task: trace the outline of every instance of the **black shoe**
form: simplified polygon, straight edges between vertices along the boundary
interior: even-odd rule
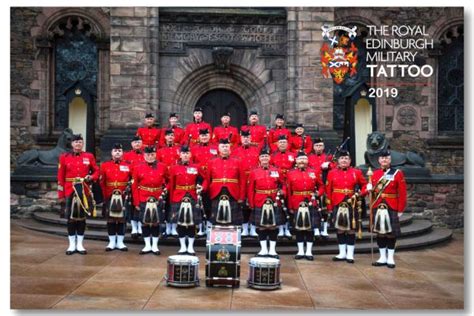
[[[305,258],[305,256],[303,255],[295,255],[294,258],[296,260],[300,260]]]
[[[385,266],[388,264],[386,263],[374,262],[373,261],[372,266],[376,267]]]
[[[186,252],[186,254],[192,256],[196,256],[196,253],[194,252],[190,253],[192,252]]]
[[[310,261],[313,261],[314,260],[314,256],[312,255],[308,256],[310,255],[306,255],[305,258]]]
[[[121,251],[126,252],[128,251],[128,248],[126,247],[122,248],[114,248],[119,250]]]
[[[339,258],[336,256],[335,255],[332,259],[332,261],[346,261],[346,258]]]
[[[87,253],[87,251],[85,250],[81,251],[77,250],[76,252],[82,255],[86,255]]]
[[[152,252],[151,250],[149,251],[142,251],[144,250],[140,251],[140,253],[138,254],[143,255],[148,254]]]
[[[138,234],[138,238],[142,238],[142,234]]]
[[[188,254],[187,251],[179,252],[179,250],[177,254],[180,255],[187,255]]]
[[[105,250],[107,252],[113,251],[115,249],[113,248],[106,247]]]
[[[320,240],[322,238],[321,235],[315,235],[314,238],[316,240]]]
[[[265,255],[257,253],[255,256],[258,257],[266,257],[269,255]]]
[[[354,264],[354,259],[346,259],[346,262],[352,264]]]
[[[274,255],[270,255],[269,253],[268,257],[271,258],[279,259],[279,255],[278,254]]]
[[[161,255],[161,253],[159,250],[155,252],[152,253],[157,256]]]
[[[387,264],[387,267],[391,269],[393,269],[397,266],[394,264]]]
[[[131,238],[134,240],[137,240],[138,238],[138,234],[134,233],[136,234],[131,234]]]
[[[325,241],[327,241],[329,238],[329,236],[327,236],[321,235],[321,239]]]
[[[76,252],[74,251],[69,251],[69,250],[64,253],[67,255],[72,255]]]

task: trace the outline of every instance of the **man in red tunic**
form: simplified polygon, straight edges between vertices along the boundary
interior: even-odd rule
[[[242,214],[240,207],[245,196],[245,187],[246,181],[245,174],[241,168],[240,161],[236,158],[230,157],[230,144],[227,138],[219,140],[219,157],[213,159],[209,164],[208,176],[209,190],[209,196],[212,201],[212,215],[211,220],[213,224],[222,225],[242,225]]]
[[[185,132],[183,128],[179,127],[178,121],[179,119],[176,113],[170,113],[169,118],[168,120],[169,124],[168,126],[163,128],[163,130],[170,129],[172,129],[174,133],[174,143],[175,145],[179,145],[188,140],[185,136]],[[166,146],[165,145],[166,141],[165,140],[165,133],[162,132],[160,137],[160,141],[159,143],[160,147]]]
[[[337,232],[337,237],[339,245],[339,254],[333,258],[333,261],[346,261],[349,263],[354,263],[355,236],[355,232],[358,228],[358,220],[359,214],[354,208],[355,201],[360,196],[365,196],[370,186],[366,188],[367,182],[362,173],[359,169],[351,167],[351,159],[348,151],[340,150],[337,160],[339,166],[329,172],[326,187],[326,201],[328,212],[331,213]],[[361,192],[356,192],[358,188]],[[354,218],[355,226],[353,223]]]
[[[244,129],[241,133],[241,139],[240,141],[241,145],[232,151],[232,156],[240,159],[242,168],[245,174],[248,185],[248,180],[251,170],[257,167],[259,162],[259,154],[258,149],[254,146],[250,146],[251,140],[250,131]],[[248,203],[244,203],[242,210],[243,221],[242,228],[242,236],[244,237],[249,235],[253,237],[257,237],[256,226],[250,222],[250,234],[249,231],[249,221],[251,213]]]
[[[76,252],[83,254],[88,253],[83,246],[84,235],[86,226],[86,215],[91,215],[93,211],[94,203],[91,197],[90,183],[99,179],[99,171],[93,154],[83,151],[84,142],[81,134],[73,135],[71,143],[72,151],[61,154],[59,158],[58,173],[57,177],[58,183],[58,199],[61,206],[61,216],[67,218],[67,226],[69,242],[69,246],[66,251],[66,255],[71,255]]]
[[[258,113],[255,111],[251,111],[248,119],[249,123],[248,125],[243,125],[241,128],[242,132],[244,130],[249,130],[251,135],[251,145],[259,148],[259,151],[262,146],[263,146],[263,142],[265,137],[267,133],[266,127],[262,125],[258,125],[259,120]]]
[[[396,240],[401,234],[399,218],[403,213],[406,207],[407,199],[407,194],[405,178],[403,172],[391,167],[391,154],[389,150],[384,150],[379,156],[378,161],[381,168],[374,171],[371,181],[373,188],[374,203],[372,209],[376,211],[374,218],[374,230],[377,234],[377,243],[379,248],[380,258],[372,264],[375,266],[382,266],[387,265],[388,268],[395,268],[395,264],[394,257]]]
[[[296,260],[305,258],[311,261],[313,260],[312,249],[314,239],[313,234],[313,229],[319,226],[320,222],[320,212],[318,204],[318,197],[324,193],[324,186],[321,180],[320,175],[314,168],[308,168],[308,157],[304,151],[299,151],[296,158],[296,168],[288,172],[287,177],[288,203],[290,212],[293,216],[294,220],[294,227],[296,236],[298,252],[295,257]],[[304,244],[306,241],[306,253],[304,250]]]
[[[271,152],[273,152],[277,150],[277,143],[280,135],[285,135],[288,141],[291,137],[291,131],[283,125],[285,125],[285,123],[284,116],[281,114],[277,114],[275,118],[275,127],[269,130],[268,140],[270,145]]]
[[[169,188],[171,209],[167,219],[169,223],[176,224],[180,244],[180,248],[177,254],[185,254],[196,255],[193,246],[195,238],[195,232],[196,226],[202,223],[202,201],[200,197],[201,192],[206,189],[206,185],[202,171],[197,164],[191,163],[191,153],[187,145],[183,145],[180,149],[180,159],[178,163],[171,167],[170,174]],[[186,247],[186,237],[189,244]]]
[[[286,182],[286,176],[288,171],[294,168],[295,160],[295,154],[288,150],[288,141],[285,135],[280,135],[277,145],[278,149],[271,157],[271,163],[279,169],[279,173],[281,178]],[[279,226],[279,230],[278,237],[285,237],[291,240],[292,236],[290,232],[289,224],[288,220],[287,222]]]
[[[107,251],[118,249],[122,251],[127,251],[128,249],[124,243],[126,220],[127,207],[129,197],[126,196],[126,189],[131,179],[129,164],[123,160],[123,149],[121,144],[117,143],[113,146],[111,153],[111,160],[102,163],[100,167],[100,185],[103,193],[104,199],[102,214],[107,220],[107,227],[109,239],[109,243],[105,249]]]
[[[150,146],[154,146],[158,145],[159,147],[159,143],[161,132],[162,131],[158,128],[154,127],[155,122],[155,118],[153,114],[151,113],[147,113],[144,120],[144,126],[137,129],[136,135],[141,137],[143,144],[144,147]]]
[[[193,114],[193,122],[186,125],[185,132],[185,136],[184,134],[185,140],[183,140],[183,144],[184,143],[188,141],[189,138],[190,142],[190,146],[193,147],[192,146],[197,144],[199,140],[199,130],[203,129],[207,129],[211,135],[212,133],[212,128],[210,124],[206,122],[203,121],[203,115],[202,108],[200,107],[195,107]]]
[[[158,246],[160,227],[160,223],[164,223],[164,213],[163,211],[166,197],[163,191],[166,187],[168,179],[167,169],[165,165],[156,161],[156,149],[154,145],[150,147],[146,147],[144,156],[145,161],[134,168],[132,189],[134,206],[140,213],[140,220],[142,223],[143,237],[145,245],[140,254],[152,253],[156,255],[161,255]]]
[[[312,149],[312,141],[310,136],[304,134],[304,128],[303,124],[298,124],[296,125],[295,130],[295,134],[291,137],[290,142],[290,150],[295,153],[302,149],[303,144],[304,146],[304,150],[306,154],[310,153]],[[303,142],[303,136],[304,138],[304,145]]]
[[[144,154],[142,150],[143,146],[140,136],[135,135],[133,138],[131,144],[132,149],[124,154],[123,158],[125,162],[129,164],[130,172],[133,176],[133,171],[135,166],[143,162],[144,162]],[[131,227],[132,227],[131,234],[132,239],[136,240],[137,238],[141,237],[142,233],[142,229],[141,224],[139,217],[139,213],[133,208],[128,215],[130,219]],[[133,195],[132,198],[133,201]]]
[[[237,128],[233,126],[230,125],[230,119],[231,121],[230,113],[224,113],[221,117],[221,121],[222,125],[220,126],[215,127],[213,131],[212,142],[214,144],[218,144],[219,140],[225,138],[229,139],[229,140],[231,144],[231,148],[235,148],[235,146],[237,146],[239,142],[239,133]]]
[[[280,198],[285,194],[285,185],[282,180],[276,167],[270,165],[270,153],[268,147],[263,147],[260,153],[259,158],[260,166],[252,170],[250,174],[247,192],[248,200],[251,209],[253,210],[251,218],[252,223],[258,227],[258,233],[261,249],[257,256],[268,256],[278,258],[276,251],[277,233],[277,227],[285,221]],[[267,243],[267,239],[269,239],[269,248]]]
[[[309,166],[314,169],[320,174],[321,174],[322,182],[325,183],[327,178],[327,174],[330,169],[335,168],[336,164],[332,162],[334,156],[324,153],[325,146],[324,142],[322,138],[315,138],[313,145],[313,152],[308,156]],[[317,238],[321,236],[325,240],[327,240],[329,236],[327,232],[328,224],[328,214],[326,209],[321,204],[322,209],[321,216],[321,227],[316,227],[314,230],[314,234]],[[323,196],[320,196],[320,201],[324,201]]]

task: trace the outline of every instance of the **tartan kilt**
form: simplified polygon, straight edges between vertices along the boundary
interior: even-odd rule
[[[88,215],[81,209],[80,213],[80,217],[83,217],[83,219],[71,219],[71,211],[72,201],[74,196],[74,192],[68,197],[66,198],[65,213],[65,219],[70,220],[80,221],[85,220]],[[88,210],[88,211],[91,215],[93,211],[92,197],[90,196],[86,196],[89,205]]]
[[[392,230],[391,234],[395,236],[397,238],[401,236],[401,228],[399,219],[398,214],[398,212],[390,208],[388,208],[388,212],[390,221],[390,223]],[[372,222],[373,220],[372,225],[374,225],[375,220],[375,216],[377,211],[375,208],[374,210]]]
[[[171,203],[170,211],[168,212],[167,221],[169,223],[177,224],[178,218],[178,213],[181,203]],[[202,215],[201,210],[195,207],[196,200],[192,199],[191,198],[192,209],[192,213],[194,225],[198,225],[202,223]]]
[[[124,215],[122,218],[116,217],[109,217],[110,199],[106,199],[108,200],[104,200],[102,207],[103,207],[105,215],[105,218],[107,221],[112,220],[120,222],[125,222],[128,217],[129,207],[125,206]]]
[[[349,204],[349,223],[352,231],[353,229],[354,231],[359,229],[359,223],[358,218],[359,220],[359,214],[357,210],[356,209],[354,213],[351,206]],[[335,227],[337,216],[339,209],[339,205],[334,208],[332,220],[334,224],[333,226]],[[352,225],[353,214],[355,214],[355,229]]]
[[[231,198],[229,200],[231,212],[231,223],[227,224],[229,225],[242,225],[243,219],[243,215],[240,207],[235,199],[234,199],[229,195],[227,195]],[[219,195],[213,200],[212,201],[212,213],[211,222],[214,224],[218,224],[216,221],[220,195]]]
[[[262,214],[262,207],[258,207],[253,209],[250,216],[250,223],[256,226],[256,227],[260,227],[261,218]],[[276,209],[274,208],[275,223],[276,223],[275,227],[280,226],[278,225],[283,225],[286,221],[285,215],[281,207],[277,207]]]
[[[144,223],[145,210],[146,202],[144,203],[140,203],[140,208],[139,219],[141,223]],[[165,216],[163,211],[161,210],[160,212],[159,206],[160,202],[157,202],[158,206],[158,218],[159,222],[157,223],[163,223],[165,220]]]
[[[321,224],[321,216],[320,212],[316,210],[312,205],[311,207],[307,208],[309,209],[311,225],[311,230],[316,229],[314,228],[319,228]],[[296,228],[296,223],[298,211],[298,208],[293,215],[292,224],[295,230],[300,230]]]

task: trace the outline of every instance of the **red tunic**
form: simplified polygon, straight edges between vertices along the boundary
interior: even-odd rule
[[[101,164],[100,169],[100,179],[99,177],[100,184],[103,194],[105,200],[107,200],[111,197],[113,190],[118,189],[123,193],[131,177],[130,167],[129,164],[124,161],[118,161],[110,160]]]
[[[167,129],[172,128],[174,133],[174,141],[175,145],[177,145],[184,144],[187,140],[186,136],[185,138],[185,133],[184,129],[177,126],[172,126],[174,127],[167,127],[163,128],[160,138],[159,145],[159,147],[164,147],[166,144],[165,136],[165,132],[163,132]]]
[[[243,200],[245,197],[245,181],[246,183],[245,174],[240,166],[240,162],[238,159],[231,157],[225,159],[220,157],[218,157],[211,160],[208,167],[208,173],[207,178],[209,185],[209,195],[212,200],[217,197],[223,187],[227,187],[230,194],[235,200]]]
[[[268,167],[270,168],[264,169],[263,167],[259,167],[252,170],[250,174],[249,179],[247,191],[248,201],[250,208],[262,207],[267,197],[272,198],[274,202],[277,195],[277,191],[279,187],[282,189],[284,196],[286,191],[285,185],[282,180],[279,173],[278,169],[272,166]]]
[[[206,129],[206,127],[209,131],[209,134],[212,135],[212,128],[210,124],[206,122],[202,121],[198,123],[191,122],[193,123],[186,124],[184,136],[185,140],[182,141],[186,142],[188,140],[190,135],[191,135],[191,144],[189,145],[194,145],[198,143],[199,141],[199,130],[202,129]]]
[[[192,162],[197,164],[203,169],[206,174],[208,170],[208,165],[209,161],[216,157],[217,157],[218,151],[217,146],[215,145],[204,144],[201,144],[191,147],[192,161]]]
[[[228,139],[230,135],[231,133],[232,135],[230,141],[232,147],[237,146],[240,140],[239,133],[239,132],[237,128],[233,126],[226,126],[228,127],[221,126],[217,126],[219,127],[215,127],[213,133],[211,141],[215,144],[218,144],[219,140],[222,139]]]
[[[149,197],[153,196],[158,200],[162,192],[163,185],[165,185],[168,177],[167,170],[164,164],[160,163],[156,163],[150,164],[143,162],[136,166],[135,166],[133,174],[133,182],[132,186],[133,202],[135,206],[139,206],[140,203],[145,203]]]
[[[130,166],[130,171],[133,175],[133,168],[138,164],[145,161],[144,158],[144,153],[140,150],[131,150],[129,151],[124,153],[123,158],[123,160],[129,164]]]
[[[298,135],[293,135],[290,140],[289,145],[290,150],[296,153],[297,152],[301,149],[302,145],[302,140],[303,140],[302,136]],[[313,145],[310,135],[306,135],[304,145],[304,150],[306,154],[308,154],[312,151]]]
[[[139,127],[137,131],[136,135],[141,137],[142,141],[143,147],[152,146],[159,144],[160,136],[162,131],[158,128],[152,127]]]
[[[263,144],[264,139],[266,135],[266,127],[262,125],[243,125],[241,128],[242,132],[244,130],[248,130],[250,131],[251,139],[251,143],[252,145],[260,148]]]
[[[373,207],[376,209],[383,199],[388,205],[392,209],[398,212],[402,212],[405,210],[407,202],[407,194],[405,178],[403,172],[399,169],[394,176],[392,174],[393,179],[386,187],[383,192],[381,197],[375,201]],[[378,169],[374,171],[371,181],[374,189],[373,196],[375,199],[376,195],[376,185],[380,178],[384,176],[385,172],[383,169]]]
[[[177,203],[181,202],[182,198],[188,193],[195,199],[197,198],[196,190],[196,186],[199,175],[202,178],[203,182],[202,184],[204,192],[207,188],[207,183],[205,180],[204,174],[197,164],[191,164],[185,165],[181,163],[177,163],[179,164],[172,166],[170,170],[169,180],[169,187],[170,203]]]
[[[252,169],[258,167],[259,163],[259,152],[257,148],[253,146],[244,147],[244,146],[240,146],[236,148],[231,153],[232,157],[238,158],[241,162],[241,166],[246,175],[247,181]]]
[[[282,177],[283,181],[286,181],[286,175],[289,170],[293,169],[293,168],[295,164],[295,154],[289,151],[282,152],[278,151],[275,151],[271,157],[271,159],[270,163],[279,169],[281,177]]]
[[[156,155],[156,160],[164,164],[169,169],[173,165],[175,165],[179,159],[179,155],[180,147],[178,146],[166,146],[157,150]]]
[[[361,191],[361,195],[364,196],[367,194],[366,187],[367,182],[363,175],[361,170],[354,168],[350,167],[345,170],[338,168],[329,171],[326,184],[326,199],[327,207],[328,211],[332,212],[333,208],[338,205],[346,198],[350,198],[355,192],[354,190],[356,185],[359,185]]]
[[[269,145],[270,143],[270,148],[272,152],[278,150],[277,144],[279,136],[281,135],[285,135],[288,142],[291,140],[291,131],[286,128],[282,128],[276,127],[271,129],[270,128],[268,139]]]
[[[300,203],[306,199],[311,202],[312,194],[317,191],[320,197],[324,192],[324,185],[321,180],[320,173],[316,170],[312,168],[306,168],[305,170],[295,169],[288,172],[287,177],[288,203],[290,211],[295,212],[298,208]]]
[[[75,153],[67,152],[69,153],[64,153],[59,157],[58,174],[58,198],[62,198],[69,197],[73,192],[72,182],[76,177],[83,178],[91,173],[92,180],[94,181],[98,180],[99,174],[99,169],[94,158],[93,154],[86,152]],[[91,193],[86,189],[85,192],[87,196]]]
[[[332,160],[332,155],[328,155],[324,153],[318,155],[314,153],[309,155],[308,156],[308,166],[317,170],[321,170],[322,171],[321,165],[325,162],[329,162],[327,171],[336,167],[336,165]]]

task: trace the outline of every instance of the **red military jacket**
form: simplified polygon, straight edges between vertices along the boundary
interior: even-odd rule
[[[308,156],[308,166],[317,170],[322,170],[321,165],[325,162],[329,162],[327,171],[328,170],[330,170],[336,167],[336,165],[332,160],[332,155],[328,155],[325,153],[318,155],[314,153],[309,155]]]
[[[166,146],[161,148],[156,151],[156,160],[164,164],[169,169],[171,166],[176,164],[179,159],[179,153],[180,147],[178,146],[172,146],[164,145]]]
[[[101,164],[100,169],[100,175],[99,179],[101,188],[103,193],[104,199],[107,200],[111,197],[113,190],[118,189],[123,193],[128,183],[131,178],[131,172],[129,164],[123,160],[119,161],[110,160]]]
[[[364,196],[367,194],[366,187],[367,182],[363,175],[361,170],[354,168],[350,167],[344,170],[340,168],[333,169],[329,171],[326,184],[326,202],[328,211],[332,211],[334,207],[340,204],[346,197],[349,198],[355,193],[354,189],[356,185],[359,185],[361,191],[361,195]]]
[[[188,193],[195,199],[197,198],[196,189],[196,185],[198,182],[198,176],[202,179],[203,192],[207,189],[207,183],[205,180],[205,176],[202,169],[196,164],[186,164],[180,163],[172,166],[170,170],[169,177],[169,193],[171,203],[177,203],[181,202],[182,198]]]
[[[209,184],[209,195],[212,200],[217,197],[223,187],[227,187],[230,194],[235,200],[243,200],[245,197],[245,188],[246,182],[245,173],[242,169],[238,159],[231,157],[227,158],[217,157],[210,161],[208,167],[207,180]]]
[[[99,174],[99,169],[92,153],[84,152],[76,153],[68,152],[60,155],[58,169],[58,198],[62,198],[69,197],[73,192],[72,183],[75,177],[83,178],[91,173],[92,180],[94,181],[98,180]],[[86,195],[90,195],[87,189],[85,191]]]
[[[246,176],[247,181],[251,170],[259,165],[259,152],[257,148],[253,146],[249,146],[247,147],[243,146],[239,146],[232,151],[231,155],[236,158],[238,158],[241,162],[241,166]]]
[[[168,176],[167,169],[164,164],[156,162],[152,164],[144,162],[139,164],[134,167],[133,176],[132,192],[133,196],[133,202],[135,206],[139,206],[140,203],[146,202],[148,198],[152,196],[158,200],[162,192],[163,186],[167,183]]]
[[[182,141],[185,142],[187,141],[190,135],[191,135],[191,141],[190,146],[193,145],[197,144],[199,141],[199,130],[202,129],[206,129],[206,127],[209,131],[210,135],[212,135],[212,128],[210,124],[206,122],[202,121],[198,123],[193,122],[189,123],[185,128],[185,132],[184,136],[185,140]]]
[[[387,203],[390,208],[398,212],[402,212],[405,210],[407,202],[407,192],[405,178],[403,172],[400,170],[396,170],[395,173],[393,167],[389,173],[385,177],[391,181],[385,188],[382,193],[381,197],[376,200],[373,206],[375,209],[383,200]],[[375,170],[371,180],[373,187],[373,197],[376,198],[378,190],[376,186],[380,178],[384,177],[385,171],[382,169]]]
[[[296,155],[288,150],[284,152],[278,151],[277,151],[272,154],[270,163],[279,169],[281,177],[282,177],[283,181],[286,181],[286,178],[287,172],[293,168],[295,164]]]
[[[243,125],[241,128],[242,132],[244,130],[248,130],[250,131],[251,139],[251,143],[252,145],[260,148],[262,146],[264,139],[266,135],[266,127],[262,125]]]
[[[319,197],[324,193],[324,185],[321,179],[321,174],[318,170],[311,168],[307,168],[304,170],[298,169],[294,169],[288,172],[287,177],[286,184],[287,182],[288,201],[289,209],[293,212],[297,210],[299,206],[299,204],[305,200],[311,201],[312,194],[317,191]]]
[[[254,168],[250,173],[247,190],[247,194],[249,206],[252,208],[262,207],[267,197],[271,197],[274,202],[276,201],[277,191],[280,186],[282,190],[284,196],[286,191],[285,185],[279,173],[278,169],[272,166],[266,169],[260,166],[261,167]]]
[[[289,146],[290,150],[296,153],[297,152],[301,149],[302,145],[302,140],[303,140],[302,136],[294,134],[291,138],[289,142]],[[304,150],[306,154],[308,154],[312,151],[313,145],[310,135],[306,135],[304,145]]]
[[[132,150],[125,152],[122,159],[130,165],[130,171],[132,175],[133,173],[133,168],[138,164],[145,161],[144,159],[144,155],[143,151],[139,150],[135,151],[136,150]]]
[[[163,128],[160,138],[159,143],[159,147],[164,147],[166,144],[165,136],[165,132],[163,132],[167,129],[172,128],[174,133],[174,143],[175,145],[179,145],[184,144],[187,140],[184,129],[177,126],[175,126],[169,127],[171,126]]]
[[[277,144],[279,136],[284,134],[289,142],[291,138],[291,132],[289,129],[285,128],[280,128],[276,127],[271,129],[270,128],[268,139],[269,145],[270,143],[270,148],[272,152],[278,150]]]
[[[218,144],[220,139],[228,139],[231,133],[232,135],[230,141],[232,147],[237,146],[240,140],[239,133],[239,132],[237,128],[233,126],[229,126],[225,127],[223,126],[219,126],[214,128],[212,137],[211,141],[215,144]]]
[[[160,136],[162,131],[158,128],[152,127],[139,127],[137,131],[136,135],[141,137],[143,145],[143,147],[152,146],[159,144]]]
[[[212,144],[198,144],[198,145],[191,147],[192,161],[193,162],[199,165],[199,167],[203,169],[206,174],[208,171],[208,165],[209,161],[218,156],[218,149],[216,145]]]

